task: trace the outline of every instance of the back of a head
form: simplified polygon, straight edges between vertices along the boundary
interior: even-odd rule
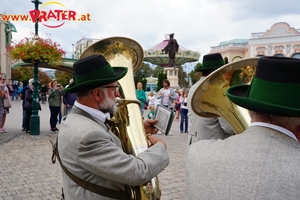
[[[212,72],[225,64],[224,59],[223,59],[221,54],[219,53],[212,53],[214,54],[210,54],[204,55],[202,65],[201,67],[198,67],[194,70],[203,73],[203,75],[207,75],[211,73]]]
[[[34,78],[30,78],[28,82],[29,86],[30,85],[34,82]]]

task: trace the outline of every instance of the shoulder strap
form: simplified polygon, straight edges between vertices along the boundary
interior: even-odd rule
[[[58,148],[58,138],[57,136],[56,141],[53,145],[53,143],[50,139],[50,141],[52,144],[53,149],[52,150],[53,152],[52,157],[52,161],[53,165],[56,161],[56,157],[57,158],[61,166],[64,171],[75,183],[84,188],[94,193],[111,198],[113,198],[123,200],[129,200],[129,194],[126,192],[118,191],[107,188],[88,182],[81,179],[76,176],[69,171],[62,163],[59,155]]]

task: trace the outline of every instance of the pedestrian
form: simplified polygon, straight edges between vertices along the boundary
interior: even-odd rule
[[[4,128],[6,120],[6,117],[9,112],[9,108],[4,106],[4,99],[6,99],[9,103],[10,105],[11,98],[11,94],[10,96],[9,90],[7,86],[5,76],[4,78],[1,74],[0,77],[0,88],[4,94],[4,95],[0,100],[0,133],[4,133],[8,131]]]
[[[234,199],[253,200],[264,200],[268,199],[273,200],[290,200],[299,199],[300,193],[300,173],[299,169],[300,159],[300,105],[298,101],[300,97],[300,80],[298,75],[300,72],[300,59],[281,57],[260,57],[256,66],[256,72],[250,85],[234,85],[227,90],[226,95],[233,103],[249,110],[251,120],[251,124],[243,133],[232,136],[224,140],[201,140],[189,146],[186,153],[186,160],[185,165],[186,169],[187,191],[188,199],[215,199],[230,200]],[[240,65],[245,66],[242,59]]]
[[[14,96],[13,95],[13,83],[11,79],[8,79],[8,83],[6,84],[9,92],[10,97]]]
[[[77,98],[77,94],[75,93],[65,93],[63,97],[63,102],[66,108],[66,114],[68,114],[72,108]],[[73,78],[69,80],[69,85],[66,86],[66,88],[71,84],[72,84],[74,80],[73,79]]]
[[[48,89],[46,85],[43,84],[41,87],[40,91],[41,97],[41,99],[42,103],[46,103],[47,99],[47,93]]]
[[[156,104],[156,98],[153,92],[150,92],[148,98],[147,96],[148,106],[149,106],[153,105],[155,108]]]
[[[17,93],[18,97],[19,98],[22,92],[23,87],[23,83],[21,82],[19,82],[18,87]]]
[[[147,114],[148,119],[154,119],[155,115],[155,106],[153,105],[151,105],[148,107],[150,111],[149,110],[148,116]]]
[[[172,110],[172,107],[173,101],[177,99],[177,95],[174,90],[170,87],[170,83],[169,80],[165,79],[164,81],[163,79],[163,88],[160,89],[156,96],[156,98],[160,100],[160,104]]]
[[[175,99],[175,109],[176,111],[175,116],[177,120],[179,120],[180,112],[181,102],[180,98],[181,100],[181,95],[179,91],[176,92],[178,96],[176,101]]]
[[[155,137],[151,134],[156,132],[153,125],[158,121],[148,119],[144,121],[145,128],[150,147],[136,156],[129,155],[124,152],[119,138],[111,132],[106,123],[106,117],[105,113],[115,113],[117,108],[115,101],[118,85],[117,81],[126,75],[127,71],[127,67],[111,67],[102,55],[98,54],[84,58],[74,63],[73,67],[74,73],[74,82],[65,89],[65,92],[72,93],[77,93],[77,99],[70,113],[64,117],[58,135],[58,151],[63,165],[75,176],[81,179],[102,187],[105,192],[100,195],[78,185],[70,179],[63,169],[62,171],[63,191],[66,200],[81,199],[87,200],[100,199],[121,199],[110,196],[119,194],[124,197],[128,195],[128,186],[140,186],[159,174],[169,164],[169,158],[166,149],[166,143],[161,139]]]
[[[144,107],[147,99],[146,96],[145,91],[143,89],[143,84],[140,82],[137,83],[136,96],[138,100],[139,100],[141,104],[141,109],[140,107],[141,112],[141,116],[143,116],[144,112]]]
[[[201,72],[202,74],[201,79],[191,87],[189,91],[189,95],[187,99],[187,107],[189,111],[188,113],[189,123],[189,128],[188,145],[189,145],[200,140],[220,139],[224,139],[234,134],[234,132],[230,125],[227,123],[223,117],[215,118],[206,118],[196,115],[191,106],[193,105],[191,99],[194,94],[199,86],[208,75],[217,69],[224,65],[224,61],[220,53],[214,53],[210,54],[204,55],[203,59],[202,66],[195,69],[196,72]]]
[[[58,84],[56,80],[55,80],[51,82],[51,87],[48,92],[49,92],[48,100],[50,112],[50,131],[51,133],[55,133],[59,131],[59,130],[56,126],[56,125],[59,120],[59,114],[61,113],[62,97],[64,94],[63,88],[61,84]]]
[[[30,133],[30,121],[32,113],[33,105],[33,93],[34,87],[32,83],[29,84],[29,88],[25,93],[25,98],[24,109],[26,112],[26,118],[25,129],[26,133]],[[39,103],[38,104],[38,109],[41,110],[41,107]],[[40,101],[40,98],[37,99]]]
[[[13,92],[12,93],[12,98],[10,99],[14,100],[14,97],[17,101],[18,99],[18,93],[17,95],[18,91],[18,84],[19,84],[18,80],[14,80],[12,83]]]
[[[181,105],[180,108],[180,133],[188,133],[188,111],[187,102],[188,94],[186,90],[184,90],[186,89],[182,90],[182,94],[180,96],[180,100],[179,100]]]
[[[30,80],[29,78],[28,85],[24,87],[23,87],[22,91],[20,95],[20,99],[22,100],[22,131],[26,131],[26,110],[24,109],[25,99],[25,92],[29,89],[31,84],[32,84],[34,80],[32,77]]]

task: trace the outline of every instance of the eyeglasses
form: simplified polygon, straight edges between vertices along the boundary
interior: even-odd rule
[[[119,89],[119,86],[103,86],[100,88],[115,88],[115,92],[116,90],[118,93]]]

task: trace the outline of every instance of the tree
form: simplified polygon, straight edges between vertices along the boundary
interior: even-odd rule
[[[153,71],[150,66],[150,65],[143,62],[140,68],[135,72],[134,73],[134,81],[136,86],[137,82],[142,82],[143,77],[150,77],[152,75],[152,71]],[[144,88],[144,85],[143,86]],[[146,88],[146,85],[145,86]]]
[[[186,72],[183,71],[183,67],[182,66],[178,66],[178,82],[179,86],[183,88],[187,88],[188,84],[187,79],[186,80],[187,76]]]
[[[48,85],[48,84],[51,80],[51,78],[43,71],[39,70],[38,74],[40,85],[40,86],[43,85]]]
[[[201,79],[202,73],[200,72],[195,71],[195,69],[202,66],[202,64],[201,63],[197,63],[197,64],[194,68],[190,74],[191,80],[192,80],[192,84],[195,84],[198,80],[199,82],[200,77]]]
[[[65,86],[69,84],[69,80],[74,77],[73,76],[71,73],[70,73],[58,70],[56,70],[55,75],[57,82],[65,87]]]
[[[28,82],[30,78],[33,78],[33,67],[28,67],[22,66],[11,70],[11,79],[16,80],[23,83],[23,84],[27,85]],[[40,70],[39,69],[38,74],[40,85],[45,84],[47,85],[51,80],[49,76],[44,72]]]
[[[146,78],[142,78],[141,82],[142,82],[144,92],[145,90],[146,92],[147,79]]]
[[[152,70],[152,76],[154,77],[158,77],[158,75],[162,70],[163,72],[163,67],[159,66],[156,66],[154,70]]]
[[[162,87],[163,89],[163,80],[167,79],[167,74],[163,71],[161,71],[158,75],[157,84],[157,88],[156,92],[158,92]]]

